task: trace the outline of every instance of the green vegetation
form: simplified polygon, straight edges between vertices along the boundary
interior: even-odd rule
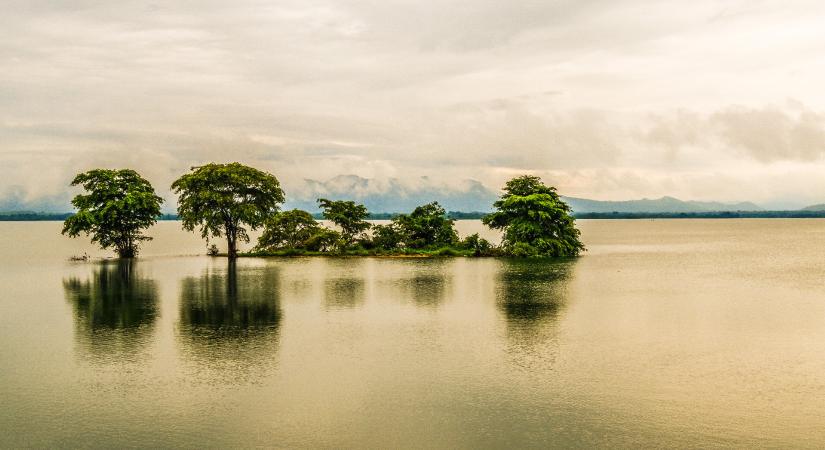
[[[316,236],[324,230],[316,220],[308,212],[296,209],[289,211],[274,213],[264,224],[264,233],[259,237],[256,249],[269,249],[273,250],[292,249],[305,249],[319,240]]]
[[[150,183],[133,170],[119,170],[97,169],[77,175],[72,182],[72,186],[81,185],[86,193],[75,196],[72,203],[79,211],[65,220],[62,233],[74,238],[81,233],[92,236],[91,241],[98,244],[104,249],[113,248],[122,259],[137,256],[140,242],[152,239],[142,234],[143,230],[154,224],[160,215],[160,206],[163,200],[157,196]]]
[[[399,232],[406,247],[416,249],[430,249],[436,247],[442,247],[454,245],[458,242],[458,236],[454,226],[454,220],[447,218],[445,210],[436,201],[416,208],[409,215],[402,214],[393,219],[393,224]]]
[[[11,211],[7,212],[0,212],[0,221],[64,221],[75,214],[71,213],[50,213],[26,211]]]
[[[366,207],[351,201],[334,201],[321,198],[318,202],[323,211],[323,217],[330,221],[341,229],[342,246],[347,247],[351,246],[356,238],[361,238],[363,233],[372,226],[365,220],[369,215]]]
[[[238,163],[222,164],[210,164],[193,168],[191,173],[182,176],[172,184],[172,188],[179,196],[178,213],[185,229],[192,232],[198,226],[204,238],[225,236],[227,240],[228,256],[231,260],[237,257],[237,244],[240,240],[248,243],[249,239],[245,225],[254,230],[261,226],[279,209],[279,205],[284,202],[284,194],[276,177],[267,173]]]
[[[452,219],[448,219],[444,210],[435,202],[416,208],[413,212],[396,216],[390,224],[371,226],[371,233],[366,235],[370,224],[363,220],[369,214],[365,207],[351,202],[333,202],[321,199],[322,203],[330,213],[327,217],[346,232],[341,233],[325,228],[316,222],[308,212],[297,210],[274,214],[266,223],[264,231],[253,251],[242,256],[313,256],[324,255],[347,256],[387,256],[410,257],[445,256],[501,256],[501,251],[476,234],[459,241]]]
[[[374,225],[366,220],[372,216],[366,207],[353,201],[317,199],[324,218],[334,224],[337,230],[322,226],[311,213],[296,209],[280,212],[279,207],[285,200],[279,181],[271,174],[238,163],[210,164],[196,167],[176,180],[171,187],[179,197],[177,212],[184,229],[193,231],[198,228],[203,238],[226,237],[229,259],[238,258],[238,241],[249,242],[247,230],[264,229],[254,249],[242,256],[340,255],[351,256],[483,256],[562,257],[576,256],[584,249],[568,205],[558,197],[555,188],[544,185],[538,177],[524,176],[512,179],[506,184],[502,198],[494,203],[496,211],[483,217],[483,223],[504,233],[501,246],[496,246],[475,233],[460,240],[455,227],[456,213],[448,213],[437,201],[422,205],[407,214],[392,215],[390,224]],[[79,175],[72,184],[81,184],[92,194],[76,196],[73,203],[80,211],[67,219],[63,232],[75,237],[80,232],[91,233],[104,248],[115,247],[122,258],[137,254],[137,242],[148,239],[141,231],[161,218],[159,207],[161,202],[148,182],[132,171],[93,170]],[[208,254],[215,257],[220,253],[214,244],[208,247]]]
[[[502,247],[508,255],[523,257],[541,256],[552,257],[562,257],[577,256],[585,247],[579,240],[580,232],[575,226],[575,220],[570,214],[570,207],[558,197],[555,187],[545,186],[538,177],[526,175],[512,179],[506,183],[501,199],[493,203],[497,211],[481,219],[484,224],[494,229],[499,229],[504,232]]]

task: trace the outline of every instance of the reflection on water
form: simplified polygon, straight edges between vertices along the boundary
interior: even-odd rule
[[[90,276],[86,278],[70,277],[63,280],[64,292],[67,300],[72,304],[75,317],[75,335],[81,349],[95,360],[111,360],[118,359],[122,356],[137,356],[144,348],[151,338],[158,313],[158,291],[156,282],[141,275],[137,262],[133,260],[119,261],[104,262],[95,266]]]
[[[214,382],[216,377],[222,377],[222,382],[236,382],[251,381],[251,375],[264,371],[274,364],[278,345],[278,335],[281,313],[279,298],[279,273],[277,268],[272,266],[254,267],[238,267],[237,263],[229,262],[222,268],[209,267],[201,277],[189,277],[182,280],[180,300],[180,340],[184,354],[196,365],[194,372],[198,373],[205,369],[215,372],[204,376]]]
[[[366,284],[364,278],[337,278],[327,279],[325,283],[325,301],[328,307],[335,308],[353,308],[364,302]]]
[[[412,300],[417,306],[430,307],[436,307],[440,305],[445,297],[446,292],[450,279],[447,274],[450,274],[449,265],[451,261],[446,258],[426,259],[409,261],[406,273],[394,280],[395,285],[402,296]]]
[[[364,268],[365,264],[363,259],[359,258],[343,258],[326,261],[330,269],[324,281],[324,295],[326,307],[330,309],[351,309],[363,304],[366,294],[366,285]]]
[[[531,355],[536,351],[545,351],[554,347],[557,342],[557,331],[556,327],[560,313],[566,305],[567,297],[566,289],[575,260],[556,261],[539,259],[502,259],[497,279],[497,303],[505,318],[508,339],[515,357],[520,353]]]
[[[132,447],[192,447],[399,448],[556,447],[573,448],[720,447],[824,448],[825,411],[825,284],[825,221],[821,220],[730,220],[582,221],[583,236],[590,250],[573,263],[485,258],[413,259],[391,258],[243,258],[234,268],[221,258],[156,255],[203,253],[198,236],[180,231],[180,223],[160,223],[151,230],[155,239],[137,261],[77,264],[64,261],[67,255],[95,251],[84,241],[60,236],[60,222],[0,222],[0,435],[0,448],[83,446]]]

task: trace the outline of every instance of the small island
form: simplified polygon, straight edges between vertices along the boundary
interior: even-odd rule
[[[410,212],[393,216],[388,224],[373,224],[368,221],[370,213],[365,206],[350,200],[317,199],[323,218],[334,226],[328,227],[317,221],[309,212],[297,209],[280,211],[285,195],[275,175],[237,163],[221,164],[211,163],[193,168],[172,184],[172,190],[179,196],[177,212],[185,230],[198,231],[207,242],[209,255],[227,257],[231,260],[241,257],[296,256],[370,256],[403,257],[466,256],[483,257],[575,257],[585,250],[569,206],[559,196],[554,187],[545,185],[537,176],[525,175],[508,180],[501,196],[492,206],[494,211],[481,219],[484,224],[503,233],[501,245],[495,245],[475,234],[459,239],[453,220],[437,201],[419,206]],[[161,217],[160,207],[163,201],[155,192],[150,183],[133,170],[95,169],[78,175],[71,185],[81,185],[87,193],[75,196],[72,203],[79,211],[64,221],[63,234],[74,237],[83,232],[104,249],[113,249],[123,259],[138,255],[140,242],[152,239],[143,233]],[[250,242],[248,230],[263,230],[254,248],[248,252],[238,252],[238,242]],[[221,237],[226,240],[227,251],[224,255],[208,240]]]

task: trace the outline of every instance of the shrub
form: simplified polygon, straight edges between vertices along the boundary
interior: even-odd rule
[[[485,239],[481,238],[477,232],[464,238],[459,244],[459,248],[473,251],[474,256],[489,255],[493,247],[491,243]]]
[[[518,242],[509,247],[509,252],[512,256],[519,257],[534,257],[539,256],[539,250],[527,243],[522,242]]]
[[[377,225],[373,227],[372,234],[372,243],[375,248],[390,250],[394,250],[400,247],[404,239],[404,235],[402,233],[394,223],[386,225]]]
[[[403,237],[403,241],[406,247],[420,249],[453,245],[459,240],[454,227],[454,220],[448,218],[444,209],[436,201],[416,208],[409,214],[402,214],[393,219],[393,224]]]
[[[321,227],[308,212],[296,209],[288,211],[273,213],[264,224],[264,230],[262,234],[259,238],[256,250],[269,251],[288,248],[303,248],[306,241],[319,231]]]
[[[339,232],[320,227],[311,236],[302,243],[302,247],[307,250],[321,252],[338,250],[345,247],[345,243],[342,238]]]

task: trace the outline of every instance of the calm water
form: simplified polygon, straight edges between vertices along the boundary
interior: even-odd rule
[[[67,262],[71,254],[106,255],[83,242],[59,236],[60,223],[0,223],[0,447],[38,446],[331,447],[625,447],[652,446],[825,447],[825,220],[659,220],[655,221],[579,221],[589,253],[573,262],[535,262],[488,259],[241,259],[236,265],[199,255],[206,247],[195,235],[180,232],[177,223],[163,222],[151,230],[155,238],[136,262]],[[461,232],[484,231],[478,222],[459,222]]]

